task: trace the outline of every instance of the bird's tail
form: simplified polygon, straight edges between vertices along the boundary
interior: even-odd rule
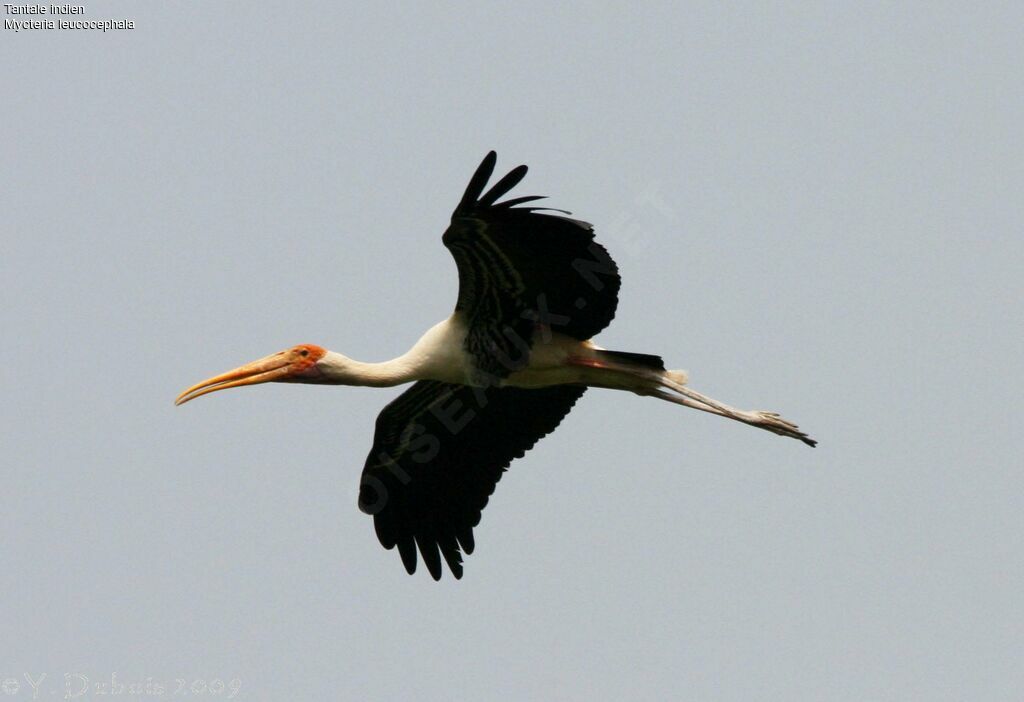
[[[596,358],[612,366],[618,365],[627,366],[632,366],[654,370],[664,371],[665,367],[662,357],[656,355],[600,349],[595,351]]]
[[[685,370],[666,370],[662,357],[657,355],[601,349],[595,349],[593,359],[587,364],[623,376],[630,376],[631,382],[624,384],[616,384],[615,387],[622,387],[627,384],[629,389],[641,395],[652,395],[665,388],[675,389],[686,385],[689,376]]]

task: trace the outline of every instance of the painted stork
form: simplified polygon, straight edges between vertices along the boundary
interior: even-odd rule
[[[474,550],[473,529],[506,467],[554,429],[589,387],[625,390],[733,419],[814,446],[816,442],[776,413],[738,410],[688,388],[685,372],[666,369],[660,356],[605,350],[591,341],[614,317],[620,284],[617,266],[596,240],[590,224],[566,217],[563,210],[523,205],[543,198],[534,195],[499,201],[528,173],[525,164],[514,168],[485,192],[497,159],[493,150],[483,159],[456,208],[442,240],[455,259],[459,280],[458,299],[452,316],[429,329],[407,353],[383,363],[363,363],[312,344],[299,345],[200,382],[177,396],[176,405],[222,389],[268,382],[280,382],[385,387],[414,383],[385,407],[377,418],[373,443],[362,473],[358,506],[373,517],[377,538],[386,549],[397,548],[408,574],[416,572],[417,548],[434,580],[441,579],[443,558],[456,579],[463,575],[462,555]]]

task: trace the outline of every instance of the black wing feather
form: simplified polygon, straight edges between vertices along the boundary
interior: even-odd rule
[[[518,166],[501,179],[485,194],[481,195],[494,169],[496,158],[494,151],[488,153],[472,178],[442,239],[457,263],[460,289],[455,311],[465,317],[469,327],[465,346],[483,375],[501,379],[526,364],[537,324],[580,340],[587,340],[603,329],[614,318],[620,285],[618,268],[605,249],[594,240],[593,226],[585,222],[537,211],[550,208],[512,207],[540,198],[526,195],[503,202],[496,202],[526,175],[526,166]]]
[[[496,162],[496,153],[492,150],[485,157],[471,179],[460,202],[458,209],[462,209],[467,208],[480,199],[484,188],[492,175]]]
[[[477,208],[483,208],[490,207],[495,204],[498,199],[507,193],[524,178],[528,171],[527,165],[520,165],[501,178],[477,203]]]
[[[543,199],[546,199],[546,196],[523,196],[507,200],[497,205],[497,207],[506,208],[510,208],[514,206]],[[536,209],[535,207],[530,209]]]
[[[417,563],[417,546],[432,578],[440,579],[443,559],[457,579],[462,575],[462,553],[470,554],[474,548],[473,528],[479,523],[482,511],[506,467],[556,427],[587,388],[569,385],[530,390],[515,388],[479,388],[420,380],[384,408],[377,421],[374,443],[363,472],[359,501],[360,509],[373,515],[378,539],[386,549],[397,547],[407,572],[414,573]]]

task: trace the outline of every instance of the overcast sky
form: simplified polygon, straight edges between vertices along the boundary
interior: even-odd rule
[[[91,2],[80,20],[133,20],[135,29],[3,30],[0,281],[2,466],[0,525],[0,676],[16,699],[31,699],[30,675],[47,700],[116,680],[195,699],[227,698],[214,681],[239,681],[233,699],[593,700],[610,699],[901,701],[1018,700],[1024,697],[1024,536],[1020,418],[1024,412],[1024,167],[1024,11],[1019,3],[666,3],[621,7],[518,2],[504,10],[468,4]],[[355,504],[376,413],[401,390],[270,385],[224,392],[175,409],[174,395],[199,380],[299,342],[316,343],[365,361],[395,357],[452,309],[457,289],[455,266],[439,238],[472,171],[489,148],[498,151],[500,171],[526,162],[532,169],[516,194],[541,194],[593,224],[624,276],[617,319],[598,341],[610,348],[659,354],[690,373],[692,387],[740,407],[779,410],[821,441],[818,449],[663,402],[605,390],[590,391],[555,433],[511,466],[486,510],[462,581],[407,575]]]

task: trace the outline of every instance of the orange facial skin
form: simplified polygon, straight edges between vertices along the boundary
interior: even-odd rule
[[[279,352],[200,382],[181,393],[176,399],[175,404],[179,405],[206,394],[229,388],[275,381],[285,382],[314,377],[317,373],[316,364],[327,352],[321,347],[311,344],[302,344],[284,351]]]

